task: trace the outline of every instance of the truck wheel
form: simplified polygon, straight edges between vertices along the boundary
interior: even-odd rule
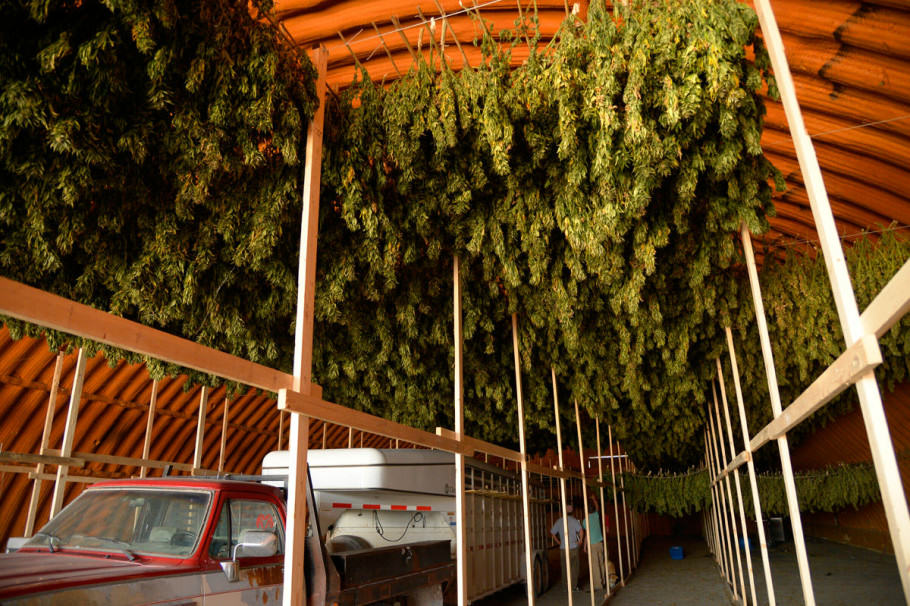
[[[545,552],[543,556],[539,556],[538,560],[541,566],[541,583],[538,595],[541,595],[547,591],[550,587],[549,570],[549,562]]]

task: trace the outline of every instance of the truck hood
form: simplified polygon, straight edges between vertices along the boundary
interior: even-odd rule
[[[87,555],[62,552],[20,552],[0,555],[0,599],[77,586],[125,581],[134,578],[156,576],[186,572],[188,567],[172,564],[151,563],[147,560],[131,561],[105,557],[99,554]]]

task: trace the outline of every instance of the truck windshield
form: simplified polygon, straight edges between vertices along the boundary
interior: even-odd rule
[[[187,557],[195,551],[209,508],[212,496],[210,492],[197,490],[125,488],[100,488],[85,491],[36,534],[24,547],[48,548],[52,551],[60,549],[81,549],[122,554],[132,560],[137,554],[176,557]]]

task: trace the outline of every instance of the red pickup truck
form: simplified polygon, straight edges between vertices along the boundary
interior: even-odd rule
[[[219,479],[165,478],[108,481],[89,487],[15,553],[0,555],[0,605],[177,605],[281,604],[283,579],[285,508],[282,489],[254,482]],[[444,592],[455,576],[448,541],[434,541],[328,554],[323,546],[311,491],[307,491],[309,518],[305,568],[308,606],[404,603],[425,606],[442,605]]]

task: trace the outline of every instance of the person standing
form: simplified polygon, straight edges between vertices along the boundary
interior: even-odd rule
[[[551,535],[555,542],[559,546],[564,570],[565,570],[565,549],[562,542],[566,539],[568,548],[570,586],[573,590],[578,588],[579,568],[579,547],[584,538],[584,530],[574,514],[577,505],[581,505],[576,501],[567,505],[566,524],[568,531],[568,538],[563,537],[564,529],[563,518],[558,519],[554,524],[551,530]]]
[[[582,519],[581,524],[583,529],[589,533],[591,552],[587,554],[592,562],[592,578],[590,582],[590,589],[596,591],[602,589],[606,585],[607,573],[604,552],[604,533],[601,528],[601,519],[597,498],[592,495],[589,500],[588,515],[590,522],[590,529],[586,523],[586,520]],[[586,550],[586,543],[582,543],[582,550]],[[608,530],[609,519],[607,517],[606,522]]]

